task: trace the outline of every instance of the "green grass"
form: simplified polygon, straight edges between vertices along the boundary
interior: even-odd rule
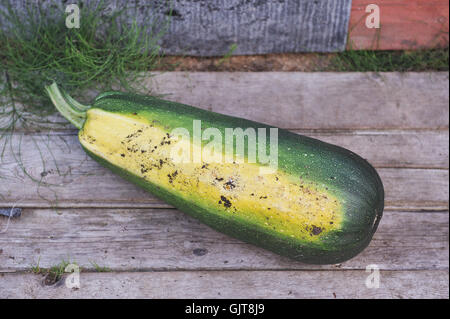
[[[42,270],[40,267],[40,257],[39,257],[37,262],[36,265],[32,266],[31,265],[31,269],[32,273],[37,274],[41,274]]]
[[[359,51],[355,50],[351,50],[339,53],[338,52],[332,60],[328,70],[344,72],[403,72],[440,71],[449,71],[449,51],[447,47],[443,49],[424,50],[412,51],[369,51],[365,50]]]
[[[151,94],[151,88],[142,85],[144,79],[158,64],[161,57],[158,42],[168,27],[170,15],[162,21],[149,19],[145,25],[138,25],[129,15],[134,9],[129,6],[129,11],[111,11],[106,0],[91,1],[91,5],[80,6],[80,28],[67,29],[65,8],[60,1],[24,1],[26,15],[16,10],[13,4],[15,0],[2,0],[3,9],[0,9],[0,165],[6,153],[11,154],[25,175],[36,181],[41,186],[48,187],[41,176],[33,176],[28,172],[22,160],[21,139],[13,143],[13,133],[18,130],[34,132],[41,129],[66,127],[66,122],[53,122],[48,115],[57,112],[43,88],[55,80],[78,100],[87,104],[99,92],[113,89],[145,94]],[[40,154],[49,152],[45,149],[39,150]],[[31,136],[37,147],[36,136]],[[160,5],[166,5],[171,1],[167,0]]]
[[[237,48],[237,44],[235,43],[233,43],[230,47],[227,53],[217,62],[217,66],[219,66],[224,62],[228,60],[229,60],[233,53]]]
[[[80,28],[68,29],[65,24],[65,7],[58,5],[56,1],[46,1],[47,6],[43,7],[43,2],[26,2],[25,10],[28,14],[19,14],[15,10],[11,0],[6,0],[6,10],[0,10],[0,77],[0,116],[9,118],[0,122],[0,130],[9,130],[20,122],[25,127],[29,121],[39,124],[39,119],[48,114],[53,113],[54,109],[43,89],[44,85],[49,84],[55,80],[79,100],[89,103],[88,92],[109,90],[113,88],[149,94],[149,90],[141,85],[144,71],[152,71],[158,63],[160,55],[160,48],[157,43],[164,32],[167,21],[151,21],[146,27],[135,23],[127,24],[128,19],[126,11],[109,12],[106,1],[98,1],[80,8]]]
[[[90,261],[91,264],[94,268],[96,272],[111,272],[112,270],[108,267],[104,266],[100,266],[96,263],[92,261]]]
[[[70,264],[72,264],[76,265],[76,263],[75,262],[71,262],[68,260],[62,260],[60,263],[49,268],[41,268],[39,264],[40,263],[40,259],[39,257],[37,264],[31,267],[31,271],[32,273],[41,275],[45,276],[44,280],[44,284],[47,285],[52,285],[58,282],[62,277],[65,272],[66,267]]]

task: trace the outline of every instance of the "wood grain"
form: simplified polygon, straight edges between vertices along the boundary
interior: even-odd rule
[[[294,132],[305,135],[352,150],[367,160],[373,165],[377,167],[400,168],[439,168],[444,169],[449,167],[449,135],[448,130],[419,131],[411,130],[355,131],[346,131],[324,132],[317,133],[299,130],[294,130]]]
[[[2,180],[0,184],[0,207],[9,207],[17,204],[21,207],[76,207],[118,207],[170,207],[148,193],[117,176],[88,157],[81,148],[75,135],[14,135],[11,145],[15,145],[15,153],[9,152],[5,154],[0,169]],[[365,155],[371,162],[371,155],[380,160],[383,156],[381,151],[385,150],[386,160],[382,159],[378,171],[383,181],[386,194],[386,206],[405,209],[448,209],[449,188],[448,183],[448,169],[438,169],[382,168],[386,166],[395,166],[395,160],[391,165],[388,160],[400,152],[392,149],[392,144],[383,145],[378,149],[371,148],[369,140],[377,139],[380,135],[375,134],[370,137],[362,135],[354,139],[355,147],[351,147],[353,151],[365,150]],[[411,149],[420,152],[421,146],[430,147],[427,155],[417,156],[417,166],[429,166],[425,163],[432,157],[441,163],[448,160],[448,145],[438,146],[449,137],[447,132],[427,136],[435,142],[424,145],[425,135],[410,135],[409,145],[400,146],[406,138],[401,133],[398,137],[398,146],[405,162],[415,159],[408,151],[412,143],[416,145]],[[340,136],[327,137],[337,143]],[[382,142],[389,138],[385,137],[377,141]],[[393,137],[390,143],[395,143]]]
[[[360,271],[201,271],[189,272],[183,271],[169,272],[99,273],[80,273],[80,289],[67,289],[64,283],[65,277],[59,283],[53,286],[42,286],[42,276],[30,274],[6,274],[0,277],[0,298],[189,298],[256,298],[326,298],[331,299],[352,298],[393,298],[397,299],[410,298],[448,298],[449,294],[448,289],[448,271],[380,271],[380,287],[368,289],[365,283],[370,272]]]
[[[292,132],[314,138],[349,149],[366,159],[373,165],[377,167],[418,168],[426,168],[445,169],[449,168],[449,130],[384,130],[380,131],[372,130],[307,130],[293,129]],[[61,131],[50,131],[25,135],[18,133],[10,140],[12,148],[16,153],[20,151],[25,155],[38,159],[40,149],[49,157],[48,150],[53,150],[55,157],[63,156],[63,153],[71,152],[76,154],[81,153],[75,130]],[[11,160],[12,155],[6,155],[4,163]]]
[[[148,86],[153,85],[156,93],[166,93],[166,99],[201,107],[217,112],[253,120],[284,128],[299,129],[361,129],[374,128],[378,129],[393,128],[448,128],[449,100],[449,89],[448,72],[436,73],[342,73],[263,72],[259,73],[243,72],[196,72],[192,73],[174,72],[159,75],[149,79]]]
[[[63,260],[70,260],[87,269],[94,269],[94,265],[105,266],[113,270],[127,271],[132,270],[199,270],[244,269],[248,270],[293,269],[363,269],[370,264],[377,264],[383,269],[397,270],[416,269],[448,269],[449,252],[448,237],[448,213],[385,212],[379,227],[369,247],[356,257],[342,264],[320,266],[303,264],[242,242],[215,231],[183,213],[173,209],[62,209],[57,211],[50,209],[23,209],[21,217],[10,221],[9,227],[5,233],[0,234],[1,249],[0,260],[0,272],[7,272],[25,270],[38,263],[40,267],[48,268],[58,264]],[[0,231],[6,228],[7,218],[1,218],[0,223]]]
[[[119,15],[122,19],[120,24],[129,24],[136,22],[139,27],[148,26],[153,33],[150,39],[161,46],[162,52],[169,55],[222,56],[229,54],[261,54],[285,52],[332,52],[345,50],[348,22],[350,14],[351,0],[322,0],[310,1],[306,0],[286,1],[273,0],[257,1],[194,1],[188,0],[166,1],[154,1],[136,0],[131,2],[126,0],[109,0],[106,9],[96,9],[102,16],[102,24],[108,21],[103,15]],[[11,2],[12,7],[18,15],[27,15],[31,9],[29,0],[16,0]],[[55,3],[44,2],[32,12],[38,16],[40,12],[53,9],[58,6],[63,14],[65,2],[59,1]],[[83,0],[84,7],[95,7],[99,5],[96,0]],[[5,8],[9,2],[1,1],[0,8],[7,12]],[[145,35],[141,34],[140,40],[148,40]],[[5,20],[1,27],[10,26]],[[171,19],[167,16],[172,13]],[[157,44],[152,45],[149,51]]]
[[[449,0],[353,0],[350,18],[348,49],[411,50],[441,47],[448,47],[449,41]],[[380,29],[370,29],[366,27],[365,22],[369,13],[366,13],[366,7],[370,4],[375,4],[379,6],[380,10]]]
[[[218,233],[102,168],[83,152],[77,140],[75,130],[57,125],[37,132],[35,127],[27,134],[20,133],[12,135],[0,165],[0,208],[19,207],[22,213],[20,218],[0,217],[0,298],[48,298],[61,297],[81,298],[104,297],[183,298],[392,298],[448,298],[449,237],[448,206],[449,188],[448,73],[366,74],[296,73],[174,73],[161,74],[147,83],[154,85],[156,94],[169,93],[165,98],[282,127],[348,148],[364,157],[377,167],[386,189],[386,211],[372,242],[360,255],[341,265],[316,266],[299,263]],[[68,290],[62,283],[49,287],[41,285],[42,277],[24,272],[39,262],[39,267],[51,267],[65,260],[76,262],[83,267],[80,290]],[[368,264],[378,264],[381,270],[381,289],[367,289],[364,284],[368,274],[365,270]],[[107,273],[94,273],[96,265],[112,269]],[[47,119],[61,121],[61,117],[54,116]]]
[[[168,72],[151,77],[143,84],[155,94],[170,100],[187,104],[225,114],[252,120],[283,128],[323,130],[364,129],[447,129],[449,122],[449,81],[448,72],[400,73],[332,73],[320,72],[314,73],[290,72]],[[49,117],[52,122],[65,122],[60,116]],[[53,124],[52,128],[61,128]]]

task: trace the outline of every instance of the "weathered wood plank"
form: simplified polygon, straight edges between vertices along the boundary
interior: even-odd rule
[[[449,87],[448,72],[418,73],[342,73],[266,72],[166,72],[149,78],[144,85],[151,89],[155,95],[161,95],[167,99],[230,115],[249,119],[284,128],[297,129],[408,129],[415,128],[424,129],[449,128]],[[52,122],[60,122],[64,121],[60,116],[49,117]]]
[[[82,150],[75,135],[24,135],[16,135],[11,143],[15,147],[16,157],[11,151],[6,153],[0,166],[0,207],[10,207],[17,203],[21,207],[51,207],[57,205],[61,207],[125,207],[169,207],[160,200],[130,184],[93,161]],[[384,168],[401,164],[405,167],[448,167],[448,132],[438,131],[436,132],[404,132],[388,134],[379,133],[333,134],[309,134],[315,137],[349,147],[370,161],[374,160],[384,183],[386,194],[386,206],[407,209],[446,209],[448,205],[448,169],[403,169]]]
[[[103,15],[119,14],[119,8],[122,15],[121,22],[125,17],[128,23],[135,21],[140,25],[150,25],[152,31],[156,27],[165,28],[159,43],[164,53],[174,55],[221,56],[229,54],[232,44],[236,45],[234,54],[260,54],[286,52],[328,52],[343,51],[345,47],[351,4],[351,0],[318,0],[314,1],[304,0],[287,1],[269,0],[256,2],[252,1],[201,1],[179,0],[175,1],[109,0],[106,9],[99,12]],[[50,3],[44,2],[39,4],[40,11],[36,7],[31,11],[37,14],[51,6],[60,5],[60,14],[64,14],[66,1],[58,0]],[[11,2],[18,15],[26,15],[29,11],[29,0],[16,0]],[[98,6],[97,0],[83,0],[84,5]],[[167,18],[172,9],[172,18]],[[5,5],[1,2],[0,9]]]
[[[17,207],[152,207],[170,207],[162,201],[134,185],[113,174],[106,169],[88,159],[79,163],[69,166],[59,165],[60,176],[55,168],[44,169],[37,167],[32,167],[27,172],[36,177],[37,181],[30,180],[17,165],[5,165],[0,172],[4,177],[0,186],[1,201],[0,206],[7,207],[18,205]],[[400,169],[380,168],[378,171],[383,181],[386,193],[385,202],[386,209],[396,208],[420,210],[430,208],[438,210],[448,209],[448,197],[449,193],[448,184],[448,170],[412,169]],[[56,184],[57,185],[45,185],[44,182]]]
[[[48,268],[58,264],[64,260],[70,260],[85,268],[94,269],[94,264],[107,267],[113,270],[163,270],[236,269],[259,270],[282,269],[363,269],[370,264],[377,264],[380,268],[393,270],[418,269],[448,269],[449,261],[448,226],[448,212],[442,213],[386,212],[370,246],[356,257],[340,265],[315,266],[299,263],[224,235],[213,230],[179,211],[172,209],[67,209],[57,211],[49,209],[24,209],[20,218],[11,219],[7,231],[0,234],[0,272],[6,272],[26,270],[39,263],[40,267]],[[8,219],[4,217],[0,219],[0,231],[5,229]]]
[[[324,132],[318,133],[295,130],[295,132],[309,136],[330,143],[338,145],[351,150],[368,160],[371,164],[377,167],[442,168],[449,168],[449,134],[447,130],[437,131],[415,131],[411,130],[403,131],[372,131]]]
[[[136,207],[170,207],[159,199],[108,171],[97,164],[86,161],[90,169],[78,171],[78,167],[69,167],[63,171],[61,177],[54,169],[46,170],[28,170],[39,179],[40,171],[48,175],[41,181],[55,182],[59,185],[47,185],[34,181],[23,175],[19,168],[15,168],[14,176],[6,176],[0,186],[2,199],[1,206],[6,207],[17,205],[21,207],[102,207]],[[440,210],[448,208],[448,170],[398,169],[386,169],[382,168],[377,170],[383,181],[386,192],[385,204],[387,209],[394,207],[422,209],[431,207]]]
[[[41,276],[30,274],[6,274],[0,277],[0,298],[186,298],[190,299],[205,298],[332,298],[445,298],[449,297],[448,286],[448,271],[381,271],[379,288],[367,288],[366,281],[370,273],[363,271],[206,271],[187,272],[185,271],[171,272],[105,273],[80,273],[80,289],[69,289],[64,285],[65,278],[58,284],[49,287],[43,285]]]
[[[284,128],[320,129],[405,128],[447,128],[449,121],[449,89],[448,72],[436,73],[339,73],[263,72],[259,73],[245,72],[170,72],[149,79],[148,85],[153,85],[155,92],[169,94],[165,98],[175,101],[197,106],[221,113],[249,119]]]
[[[411,50],[442,47],[448,47],[449,41],[449,0],[353,0],[350,18],[348,47],[352,49],[407,50]],[[366,13],[366,7],[371,4],[379,5],[380,13],[380,29],[366,27],[366,19],[369,13]]]
[[[449,168],[449,130],[384,130],[380,131],[366,130],[307,130],[293,129],[292,132],[308,136],[349,149],[357,153],[377,167],[425,168]],[[64,147],[66,151],[79,149],[75,129],[66,131],[45,131],[22,137],[21,145],[22,151],[37,153],[39,148],[43,148],[43,144],[48,144],[50,149],[56,148],[55,156],[59,156],[61,146],[57,147],[53,144],[68,144],[70,148]],[[13,139],[13,149],[18,150],[20,137],[18,132]]]

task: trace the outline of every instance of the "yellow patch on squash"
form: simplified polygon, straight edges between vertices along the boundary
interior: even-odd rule
[[[190,161],[186,163],[178,163],[173,160],[172,151],[182,143],[187,143],[173,136],[156,121],[152,123],[137,115],[128,115],[108,112],[97,109],[90,109],[87,114],[87,119],[79,135],[82,145],[91,152],[113,164],[149,181],[188,201],[208,209],[212,213],[221,215],[225,218],[239,219],[251,224],[256,224],[270,232],[275,232],[289,237],[313,242],[319,240],[329,232],[340,228],[342,223],[342,210],[340,201],[325,189],[279,170],[270,174],[260,174],[260,165],[252,163],[220,163],[208,162],[194,163]],[[201,152],[201,145],[193,145],[191,139],[188,146],[194,152]]]

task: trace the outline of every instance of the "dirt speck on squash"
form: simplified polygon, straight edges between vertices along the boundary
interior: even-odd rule
[[[314,235],[318,235],[322,232],[322,228],[320,227],[314,226],[316,225],[312,225],[312,228],[311,233]]]

